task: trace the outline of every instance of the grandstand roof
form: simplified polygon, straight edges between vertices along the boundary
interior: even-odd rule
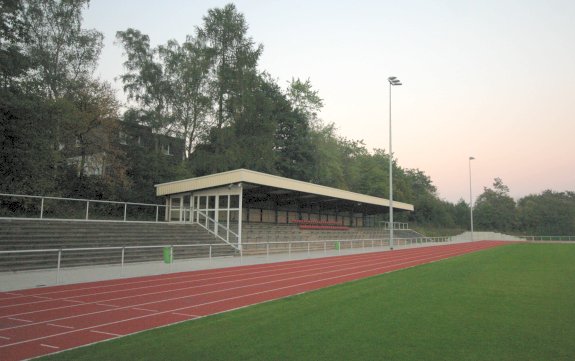
[[[158,196],[190,192],[241,183],[244,190],[249,192],[253,195],[257,193],[267,193],[276,196],[289,196],[303,198],[311,196],[318,202],[341,201],[374,208],[389,207],[390,201],[386,199],[301,181],[244,169],[239,169],[231,171],[155,185]],[[413,211],[414,207],[410,204],[394,201],[392,208],[402,210]]]

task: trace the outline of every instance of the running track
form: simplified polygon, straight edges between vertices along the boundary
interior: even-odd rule
[[[26,359],[122,336],[144,330],[176,323],[346,282],[448,258],[505,244],[498,241],[482,241],[478,242],[396,250],[391,252],[380,252],[208,270],[50,287],[9,292],[0,292],[0,360],[6,361]]]

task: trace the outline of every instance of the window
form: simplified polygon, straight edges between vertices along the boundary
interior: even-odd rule
[[[161,150],[163,154],[167,155],[171,155],[170,150],[170,144],[168,143],[163,143],[161,146]]]

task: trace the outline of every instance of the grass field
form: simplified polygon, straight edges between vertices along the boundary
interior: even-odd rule
[[[500,247],[341,285],[313,292],[118,339],[46,357],[41,360],[419,360],[575,360],[575,244],[516,244]]]

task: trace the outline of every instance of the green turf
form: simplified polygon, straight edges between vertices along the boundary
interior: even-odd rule
[[[82,348],[45,358],[51,360],[408,360],[575,360],[575,244],[517,244],[483,251],[384,275],[370,278],[268,303]]]

